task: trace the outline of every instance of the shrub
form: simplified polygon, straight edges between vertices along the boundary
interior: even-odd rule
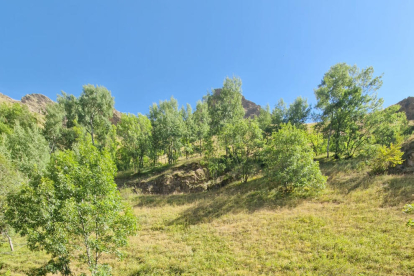
[[[404,207],[403,212],[409,214],[414,213],[414,204],[406,204]],[[412,219],[411,219],[407,222],[407,226],[414,227],[414,220]]]
[[[401,144],[399,144],[395,145],[391,143],[389,147],[383,146],[379,148],[376,156],[372,163],[372,172],[375,174],[382,174],[386,173],[389,168],[394,167],[399,164],[402,164],[404,160],[402,159],[403,153],[401,150]]]
[[[287,124],[282,126],[278,132],[274,133],[265,151],[264,155],[266,167],[266,174],[269,180],[281,187],[287,193],[293,193],[304,196],[313,194],[325,188],[326,178],[321,172],[319,168],[319,163],[313,160],[314,156],[314,152],[310,146],[306,131],[298,129],[291,125]]]

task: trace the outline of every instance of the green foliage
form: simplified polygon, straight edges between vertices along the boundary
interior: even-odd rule
[[[231,79],[227,77],[224,81],[222,89],[217,91],[213,91],[212,95],[207,96],[208,109],[210,116],[211,121],[210,126],[210,130],[212,135],[220,133],[225,124],[230,123],[243,119],[245,113],[244,109],[242,105],[242,82],[240,78],[234,77]]]
[[[314,194],[321,190],[325,187],[326,177],[321,174],[318,162],[313,161],[314,153],[309,146],[308,136],[306,132],[291,125],[291,124],[283,125],[278,132],[273,133],[272,138],[266,148],[264,156],[266,167],[266,175],[270,182],[276,183],[279,186],[287,193],[294,193],[303,196]]]
[[[205,101],[198,101],[196,106],[196,110],[193,115],[194,119],[195,131],[195,136],[198,141],[200,146],[199,150],[201,155],[203,149],[202,148],[202,141],[207,138],[208,132],[209,134],[210,124],[210,118],[208,108],[208,103]]]
[[[290,104],[287,109],[286,105],[282,98],[278,102],[272,112],[271,117],[271,126],[267,130],[263,130],[268,134],[270,134],[274,131],[277,131],[281,126],[283,124],[289,123],[299,128],[305,129],[305,122],[309,119],[311,108],[307,102],[307,100],[301,97],[297,97],[294,102]]]
[[[172,97],[169,101],[160,101],[159,105],[154,103],[150,108],[149,118],[152,125],[152,146],[153,150],[152,155],[155,164],[161,151],[164,151],[167,155],[169,164],[175,163],[179,156],[182,145],[182,136],[185,130],[183,119],[178,108],[178,101]]]
[[[150,120],[145,115],[139,114],[136,116],[132,114],[122,114],[121,119],[117,126],[117,131],[118,135],[121,139],[121,148],[118,149],[119,153],[119,160],[117,160],[117,165],[129,168],[129,164],[132,163],[134,170],[144,167],[144,156],[149,155],[151,144],[151,134],[152,128]]]
[[[312,148],[316,156],[317,156],[323,153],[323,152],[326,147],[327,142],[325,138],[324,140],[323,134],[318,132],[312,128],[308,134],[308,138],[312,146]]]
[[[257,118],[257,122],[265,137],[269,137],[271,134],[273,130],[272,123],[272,114],[271,114],[269,105],[267,105],[265,109],[260,109],[260,112]]]
[[[224,147],[228,147],[227,163],[228,169],[233,168],[237,176],[240,176],[243,182],[247,182],[248,178],[255,173],[258,166],[258,158],[260,150],[263,146],[261,130],[255,120],[244,119],[232,123],[226,124],[223,128],[219,136],[220,144]]]
[[[183,124],[182,142],[183,146],[186,157],[187,159],[189,155],[193,153],[193,144],[196,140],[197,138],[196,136],[197,128],[192,111],[191,107],[188,103],[185,110],[183,106],[180,112],[181,112],[181,116],[183,120],[184,126]]]
[[[272,111],[272,123],[274,127],[274,130],[278,130],[282,124],[286,122],[286,118],[287,110],[286,105],[283,99],[280,99]]]
[[[49,147],[47,142],[41,133],[41,130],[35,126],[31,128],[23,128],[18,122],[14,127],[13,132],[9,135],[4,134],[0,142],[0,153],[6,156],[18,170],[28,177],[42,171],[46,166],[49,160]]]
[[[400,107],[398,105],[394,105],[382,110],[367,115],[367,128],[371,128],[370,130],[372,134],[376,144],[389,146],[392,143],[396,144],[400,138],[405,134],[408,128],[408,124],[405,112],[399,112]]]
[[[331,67],[330,69],[324,76],[321,83],[315,91],[315,95],[318,101],[316,106],[320,111],[318,128],[328,137],[327,152],[329,157],[329,147],[331,139],[334,145],[335,158],[339,158],[343,153],[348,157],[352,157],[357,150],[370,138],[365,123],[367,113],[374,113],[381,108],[382,101],[377,99],[375,91],[381,87],[382,83],[381,77],[373,77],[374,69],[370,67],[361,70],[354,66],[350,66],[344,63],[340,63]]]
[[[120,254],[119,248],[127,244],[127,237],[133,234],[136,229],[136,222],[131,209],[123,204],[114,180],[116,170],[110,155],[107,151],[101,151],[85,140],[81,140],[80,144],[75,147],[73,151],[68,150],[54,153],[43,177],[38,176],[33,178],[28,184],[23,186],[19,193],[8,197],[8,203],[10,207],[7,212],[8,221],[20,234],[27,237],[28,247],[34,251],[43,250],[51,256],[51,261],[45,272],[59,271],[64,275],[69,275],[70,269],[70,261],[76,259],[87,264],[92,272],[99,268],[102,254],[111,253]]]
[[[372,163],[372,172],[375,174],[382,174],[386,173],[388,169],[394,167],[399,164],[402,164],[404,160],[403,161],[402,157],[404,153],[401,150],[401,144],[399,144],[395,145],[391,143],[389,147],[388,147],[384,145],[380,147],[379,146],[378,152],[375,158]]]
[[[20,173],[13,167],[11,162],[6,158],[0,154],[0,233],[8,238],[10,245],[12,251],[13,249],[13,245],[11,241],[10,232],[11,232],[11,228],[5,218],[5,214],[7,207],[7,195],[17,192],[20,186],[24,179]]]
[[[404,207],[403,212],[407,214],[411,214],[414,213],[414,204],[406,204]],[[414,227],[414,220],[412,219],[411,219],[407,222],[407,226]]]
[[[77,101],[78,107],[78,119],[79,123],[83,125],[91,136],[92,142],[95,145],[94,136],[96,133],[104,137],[110,130],[110,123],[109,119],[113,116],[114,99],[111,94],[105,87],[101,86],[96,86],[88,84],[83,86],[83,90],[82,93]]]
[[[10,134],[18,122],[23,128],[27,128],[35,126],[38,122],[37,118],[28,110],[27,106],[16,103],[11,104],[5,103],[0,103],[0,135],[4,133]]]
[[[65,110],[63,104],[57,104],[53,103],[47,105],[45,112],[45,120],[43,132],[45,139],[49,142],[50,152],[53,152],[59,148],[62,148],[62,133],[64,129],[63,123],[65,118]]]
[[[213,137],[209,137],[211,138],[207,139],[205,144],[204,159],[202,162],[202,164],[207,166],[209,173],[210,177],[214,183],[218,177],[219,176],[225,171],[226,167],[226,159],[223,157],[217,144]]]
[[[309,118],[311,110],[311,108],[307,102],[307,99],[301,98],[303,97],[299,97],[295,99],[295,100],[289,107],[286,112],[286,118],[284,119],[284,123],[290,123],[298,128],[301,128],[306,129],[305,124],[306,122]]]

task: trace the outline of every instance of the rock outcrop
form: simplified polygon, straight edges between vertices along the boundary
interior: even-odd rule
[[[26,105],[31,112],[36,113],[43,114],[43,112],[46,108],[47,104],[54,103],[51,99],[44,95],[40,94],[27,94],[21,99],[21,103]]]
[[[407,119],[408,120],[414,120],[414,97],[409,97],[403,100],[398,103],[397,104],[401,106],[401,107],[400,111],[404,111],[406,113]]]
[[[210,184],[209,180],[208,171],[207,169],[202,167],[199,163],[195,162],[194,163],[186,164],[176,167],[174,167],[155,176],[132,177],[131,179],[117,179],[116,181],[118,185],[132,187],[136,190],[138,190],[143,193],[158,194],[192,193],[199,192],[207,190]]]
[[[1,93],[0,94],[0,103],[4,102],[9,103],[19,103],[27,106],[30,111],[34,113],[40,114],[44,115],[43,111],[47,108],[45,107],[50,103],[55,103],[51,99],[44,95],[40,94],[28,94],[23,97],[22,97],[21,101],[15,100]],[[118,111],[114,109],[113,113],[113,117],[110,119],[111,123],[116,125],[121,119],[121,112]]]
[[[223,174],[213,181],[210,177],[208,170],[200,165],[197,161],[191,163],[171,168],[154,176],[149,175],[138,176],[134,175],[129,178],[116,179],[116,182],[119,187],[132,187],[135,192],[147,194],[169,194],[190,193],[201,192],[212,189],[222,187],[232,182],[240,179],[241,178],[230,174]]]

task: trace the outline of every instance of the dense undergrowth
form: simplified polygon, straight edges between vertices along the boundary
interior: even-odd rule
[[[129,188],[121,188],[122,196],[134,206],[134,211],[139,220],[140,231],[132,238],[121,261],[109,257],[104,261],[112,265],[114,275],[326,275],[412,275],[414,271],[414,244],[412,240],[414,230],[405,226],[409,216],[402,212],[403,205],[413,200],[414,188],[414,175],[387,175],[373,176],[358,168],[354,160],[333,161],[325,162],[321,159],[321,170],[328,178],[327,189],[315,198],[309,199],[281,196],[276,188],[268,185],[265,179],[258,176],[245,183],[236,182],[220,189],[194,194],[156,195],[137,195]],[[0,274],[25,275],[29,270],[46,262],[46,256],[38,252],[30,252],[25,246],[25,238],[18,238],[16,242],[16,251],[10,254],[6,243],[2,244],[0,259]]]

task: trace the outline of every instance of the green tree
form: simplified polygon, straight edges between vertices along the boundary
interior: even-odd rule
[[[196,140],[197,139],[196,134],[196,127],[192,110],[190,103],[189,105],[188,103],[185,110],[183,106],[181,110],[181,115],[183,120],[184,126],[182,136],[182,143],[184,147],[184,150],[187,160],[189,155],[193,153],[193,144]]]
[[[261,108],[260,111],[259,115],[257,118],[257,122],[265,137],[269,137],[272,133],[273,131],[272,118],[272,114],[271,114],[269,105],[267,105],[265,109]]]
[[[245,113],[244,109],[242,105],[242,82],[240,78],[234,77],[231,79],[227,77],[223,84],[223,88],[221,89],[214,90],[212,94],[207,96],[208,109],[209,111],[211,121],[210,126],[211,133],[215,135],[219,133],[225,124],[243,119]]]
[[[7,207],[7,196],[18,191],[19,188],[24,179],[18,171],[14,169],[10,161],[2,155],[0,153],[0,233],[8,239],[9,245],[12,252],[14,250],[11,235],[11,228],[9,224],[5,218],[5,214]]]
[[[311,110],[311,108],[307,102],[307,101],[308,100],[301,97],[297,97],[293,103],[289,105],[289,107],[286,112],[284,122],[285,123],[291,122],[290,123],[298,128],[306,128],[305,125],[306,122],[309,118]]]
[[[254,174],[257,168],[257,160],[260,150],[263,146],[262,139],[263,138],[262,133],[256,121],[257,120],[244,119],[231,123],[227,124],[223,127],[222,134],[219,138],[223,146],[227,146],[230,147],[230,153],[228,157],[229,161],[225,162],[236,171],[237,175],[241,176],[243,182],[247,182],[248,178],[253,174]]]
[[[318,162],[314,161],[314,152],[309,146],[309,142],[306,131],[296,128],[290,124],[282,125],[278,132],[273,133],[272,138],[266,147],[264,157],[266,168],[266,175],[270,181],[283,188],[283,191],[287,193],[294,193],[298,195],[305,196],[316,193],[325,187],[326,178],[320,171]]]
[[[69,129],[75,126],[77,121],[78,121],[79,110],[79,106],[78,99],[73,95],[69,95],[62,91],[61,94],[63,95],[58,95],[57,100],[58,104],[62,106],[63,106],[65,115],[64,122],[65,127]]]
[[[37,118],[30,112],[27,106],[17,103],[10,104],[8,103],[0,103],[0,135],[4,133],[9,134],[13,131],[14,126],[18,123],[25,128],[36,126],[38,122]]]
[[[44,115],[45,115],[45,121],[43,130],[43,134],[45,138],[49,143],[50,151],[51,153],[58,149],[60,143],[62,139],[62,132],[64,131],[63,124],[65,117],[65,110],[63,104],[57,104],[53,103],[47,105]]]
[[[184,129],[184,124],[183,119],[178,108],[178,101],[172,97],[169,101],[160,101],[159,105],[154,103],[150,108],[149,118],[152,126],[152,145],[154,153],[153,157],[157,159],[158,153],[164,151],[167,155],[169,165],[173,163],[178,159],[182,145],[182,137]]]
[[[152,128],[150,120],[144,115],[140,114],[136,116],[132,114],[121,114],[121,120],[117,126],[117,133],[121,138],[121,142],[122,148],[119,149],[121,152],[127,154],[128,159],[132,159],[132,162],[134,166],[134,171],[137,168],[144,168],[144,157],[149,154],[151,139],[151,132]]]
[[[27,243],[30,250],[43,250],[51,256],[51,261],[38,271],[45,273],[59,271],[64,275],[71,275],[71,261],[76,259],[87,264],[93,276],[101,267],[101,258],[104,253],[111,253],[120,254],[119,248],[127,244],[127,237],[133,234],[136,229],[136,220],[130,208],[122,203],[121,197],[114,181],[116,170],[110,155],[106,150],[101,151],[84,139],[74,149],[54,153],[44,176],[35,177],[16,194],[8,197],[8,210],[6,215],[10,224],[23,236],[27,236]]]
[[[272,132],[279,129],[282,124],[287,122],[286,121],[287,111],[286,105],[283,99],[280,99],[272,111],[272,113],[271,115],[273,128]]]
[[[43,136],[40,129],[36,126],[32,128],[23,128],[18,122],[14,127],[13,132],[9,135],[4,134],[0,142],[0,152],[10,160],[15,168],[16,168],[26,176],[30,176],[42,171],[46,166],[49,160],[49,147],[47,142]]]
[[[98,132],[108,133],[110,130],[110,119],[113,115],[114,99],[111,94],[105,87],[101,86],[96,86],[88,84],[83,86],[83,90],[77,102],[79,106],[78,111],[78,119],[79,123],[83,125],[91,136],[92,142],[95,145],[94,135]]]
[[[202,145],[202,141],[206,139],[209,132],[210,126],[210,118],[208,110],[208,103],[205,101],[198,101],[196,106],[196,110],[193,115],[194,119],[195,131],[195,136],[198,141],[199,141],[200,151],[200,156],[201,156],[203,149]]]
[[[350,151],[346,149],[346,145],[349,145],[362,129],[362,121],[368,113],[377,111],[380,107],[381,102],[377,99],[375,91],[381,87],[382,83],[381,77],[373,77],[373,68],[360,69],[355,66],[350,66],[344,63],[340,63],[331,67],[329,71],[324,76],[321,83],[315,91],[317,102],[316,108],[321,110],[319,128],[328,136],[327,153],[328,158],[331,139],[332,138],[334,145],[335,157],[338,158],[346,151],[349,156]]]
[[[315,130],[312,126],[308,133],[308,138],[312,146],[312,148],[316,156],[317,156],[323,153],[323,152],[326,147],[326,139],[324,139],[323,134]]]

